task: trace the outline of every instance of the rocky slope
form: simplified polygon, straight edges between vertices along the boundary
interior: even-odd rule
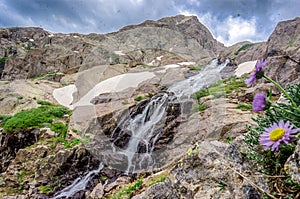
[[[173,83],[197,73],[202,64],[207,63],[213,58],[218,58],[222,61],[231,57],[231,64],[223,70],[220,77],[232,75],[236,65],[248,61],[252,61],[263,58],[267,59],[266,73],[284,85],[291,82],[299,84],[300,52],[300,17],[279,23],[267,41],[260,43],[243,42],[227,48],[215,40],[209,32],[195,17],[174,16],[155,21],[146,21],[138,25],[124,27],[120,31],[104,35],[94,34],[85,35],[77,34],[53,34],[38,28],[9,28],[0,30],[1,41],[0,54],[1,60],[0,67],[1,79],[10,81],[0,81],[0,114],[10,114],[31,108],[40,107],[44,100],[57,103],[52,94],[54,89],[73,84],[80,89],[72,95],[75,103],[98,84],[123,74],[136,73],[145,73],[153,74],[153,78],[134,87],[118,92],[100,94],[91,101],[93,108],[75,109],[73,113],[54,118],[53,123],[59,122],[68,126],[66,136],[62,137],[52,125],[41,123],[42,128],[33,127],[12,133],[0,128],[0,198],[50,198],[73,182],[77,177],[86,175],[90,171],[98,168],[99,162],[85,135],[77,129],[76,122],[85,122],[91,115],[97,119],[89,127],[97,135],[99,128],[122,148],[131,133],[118,131],[119,139],[110,130],[116,127],[116,121],[129,111],[139,113],[153,94],[162,93]],[[251,119],[257,115],[248,110],[236,109],[238,103],[251,103],[254,93],[260,91],[268,91],[270,84],[259,84],[253,88],[247,88],[243,85],[235,83],[243,80],[234,78],[225,80],[222,84],[207,90],[212,94],[197,100],[199,112],[188,112],[184,115],[180,115],[183,111],[176,102],[171,103],[167,111],[167,120],[163,128],[165,133],[158,142],[157,150],[166,149],[161,159],[172,161],[160,168],[152,171],[129,175],[105,165],[81,191],[77,192],[72,198],[163,198],[261,198],[262,191],[269,192],[268,182],[259,175],[251,175],[251,163],[245,159],[245,146],[242,141],[242,136],[246,131],[246,124],[252,124]],[[297,149],[287,163],[292,178],[300,184],[298,167],[300,142]],[[194,61],[196,66],[177,64],[185,61]],[[191,107],[188,100],[184,107]],[[121,80],[116,86],[124,86]],[[81,115],[76,113],[83,110],[85,114]],[[225,88],[235,86],[228,92]],[[5,118],[0,116],[0,125]],[[141,144],[140,152],[146,149]],[[279,97],[275,89],[274,96]],[[215,93],[216,88],[221,93]]]
[[[178,16],[165,18],[157,21],[147,21],[139,25],[124,27],[120,31],[103,35],[97,34],[82,35],[77,33],[71,34],[54,34],[39,28],[10,28],[0,29],[0,39],[1,43],[0,54],[1,59],[0,72],[1,79],[5,80],[22,79],[32,78],[43,74],[61,72],[66,74],[72,73],[99,65],[124,63],[131,67],[140,64],[145,64],[152,63],[156,65],[170,63],[176,63],[182,61],[205,61],[217,56],[219,51],[225,47],[213,38],[209,30],[198,21],[197,17],[187,17],[179,14]],[[162,55],[161,60],[155,60]]]

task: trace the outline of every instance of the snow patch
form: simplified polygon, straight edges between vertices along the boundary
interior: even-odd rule
[[[126,55],[121,51],[114,51],[115,54],[120,55]]]
[[[64,106],[72,109],[72,105],[71,104],[73,101],[73,93],[77,92],[77,87],[74,85],[72,84],[61,88],[55,89],[53,92],[53,96],[59,104],[60,104]]]
[[[197,63],[193,62],[181,62],[177,64],[181,66],[187,66],[194,65]]]
[[[249,61],[247,62],[246,62],[239,64],[237,69],[235,70],[235,74],[237,77],[241,77],[244,74],[250,73],[254,69],[257,62],[258,61]]]

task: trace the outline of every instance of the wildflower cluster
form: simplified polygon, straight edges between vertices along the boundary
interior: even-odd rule
[[[293,134],[300,132],[300,128],[294,128],[294,126],[288,119],[285,124],[284,118],[281,118],[279,122],[275,121],[272,125],[267,128],[264,128],[264,132],[260,136],[259,142],[263,146],[265,150],[271,149],[273,151],[278,150],[281,143],[290,144],[295,138]],[[270,78],[264,75],[263,69],[266,65],[266,61],[260,59],[257,63],[253,72],[245,81],[248,87],[252,85],[259,79],[263,78],[273,83],[283,94],[290,102],[294,108],[298,109],[298,106],[291,97],[278,83],[274,81]],[[271,92],[268,100],[265,94],[261,93],[256,94],[253,101],[253,111],[257,112],[269,109],[272,103],[271,99],[272,92]],[[276,104],[273,103],[274,105],[276,108]],[[289,111],[288,109],[285,111]]]
[[[293,154],[300,132],[300,84],[296,85],[287,85],[285,90],[281,85],[265,75],[263,70],[267,62],[264,60],[259,60],[256,65],[254,70],[245,81],[248,87],[254,85],[260,78],[272,83],[280,92],[287,101],[287,103],[276,102],[272,100],[272,88],[268,94],[263,93],[259,93],[255,95],[252,106],[254,112],[258,112],[262,111],[265,113],[258,117],[252,119],[259,125],[255,126],[247,126],[248,133],[244,135],[244,140],[248,147],[248,151],[247,154],[248,158],[252,160],[257,169],[257,170],[269,175],[283,175],[287,176],[284,171],[284,165],[287,159]]]

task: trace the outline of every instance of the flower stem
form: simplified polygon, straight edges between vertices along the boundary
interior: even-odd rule
[[[289,94],[279,85],[281,84],[279,84],[270,78],[266,76],[262,76],[265,77],[263,78],[270,82],[274,84],[284,95],[287,99],[289,99],[292,105],[296,108],[298,108],[297,104],[293,101]]]

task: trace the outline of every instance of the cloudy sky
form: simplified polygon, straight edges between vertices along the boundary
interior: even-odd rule
[[[300,16],[300,0],[0,0],[0,27],[23,26],[38,26],[52,32],[60,32],[67,33],[71,32],[88,33],[94,32],[99,33],[105,33],[115,31],[126,25],[140,23],[147,19],[151,19],[155,20],[167,16],[171,16],[179,14],[193,15],[197,15],[199,19],[212,33],[214,37],[226,45],[230,45],[240,41],[265,41],[272,32],[279,21],[290,19]]]

